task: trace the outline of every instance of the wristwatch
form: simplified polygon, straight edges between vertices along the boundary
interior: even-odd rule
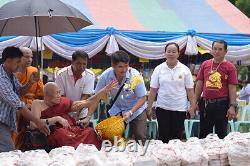
[[[232,103],[228,106],[230,107],[234,107],[236,110],[238,108],[238,104],[236,103]]]
[[[46,119],[46,123],[49,127],[49,121],[50,120]]]

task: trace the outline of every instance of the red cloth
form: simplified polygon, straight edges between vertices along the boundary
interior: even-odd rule
[[[69,124],[70,124],[71,128],[63,128],[61,124],[56,123],[56,125],[49,136],[48,137],[48,141],[50,146],[56,147],[65,146],[73,146],[75,149],[80,143],[87,144],[94,144],[100,151],[101,147],[101,140],[98,139],[97,135],[93,129],[89,127],[82,129],[77,125],[75,120],[70,116],[67,114],[70,112],[70,108],[72,104],[72,101],[65,97],[61,97],[61,99],[60,104],[58,104],[46,109],[46,110],[42,111],[41,116],[42,119],[51,118],[56,116],[60,116],[67,120],[68,120]]]
[[[238,83],[237,76],[237,71],[235,66],[231,62],[227,61],[222,62],[218,68],[218,63],[213,62],[213,60],[208,60],[204,62],[203,62],[197,76],[197,80],[199,80],[203,81],[203,97],[207,98],[208,99],[216,99],[226,97],[230,96],[229,95],[228,85],[231,84],[235,85]],[[217,68],[217,73],[215,74],[211,74],[211,68],[212,67],[214,72]]]

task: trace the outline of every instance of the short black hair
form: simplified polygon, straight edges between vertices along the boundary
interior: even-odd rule
[[[212,45],[212,49],[215,43],[219,43],[224,44],[224,49],[227,50],[227,46],[228,46],[227,42],[223,40],[217,40],[213,41]]]
[[[85,51],[81,50],[79,50],[75,51],[72,55],[72,60],[74,61],[78,58],[80,58],[88,60],[88,55]]]
[[[8,59],[20,58],[24,55],[23,54],[19,48],[18,47],[10,46],[11,47],[7,47],[3,50],[2,55],[2,62],[4,62]]]
[[[165,47],[165,53],[167,48],[169,45],[175,45],[179,54],[180,51],[179,46],[178,44],[174,42],[169,42],[171,43],[167,43]]]
[[[111,54],[110,53],[111,61],[112,63],[116,64],[120,62],[127,63],[129,63],[130,59],[130,58],[127,52],[123,51],[124,50],[120,50],[115,52]]]
[[[243,79],[242,84],[248,84],[248,80],[244,80]]]

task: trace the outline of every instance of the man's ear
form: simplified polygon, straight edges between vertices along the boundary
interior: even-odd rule
[[[111,62],[111,66],[114,68],[115,67],[115,63]]]

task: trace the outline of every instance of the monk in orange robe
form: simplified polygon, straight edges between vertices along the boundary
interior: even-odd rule
[[[20,83],[23,85],[29,84],[29,86],[27,86],[27,91],[24,95],[20,96],[21,99],[26,105],[30,110],[32,102],[32,101],[36,99],[42,99],[44,94],[43,93],[43,88],[44,86],[42,80],[40,79],[39,70],[35,67],[31,66],[33,56],[32,51],[32,50],[26,47],[23,47],[19,49],[23,52],[23,57],[21,58],[21,62],[17,74],[16,72],[16,76]],[[15,139],[15,133],[13,136],[13,140],[17,149],[24,150],[23,142],[25,127],[27,123],[27,122],[21,115],[18,111],[17,116],[17,129],[18,133]]]

